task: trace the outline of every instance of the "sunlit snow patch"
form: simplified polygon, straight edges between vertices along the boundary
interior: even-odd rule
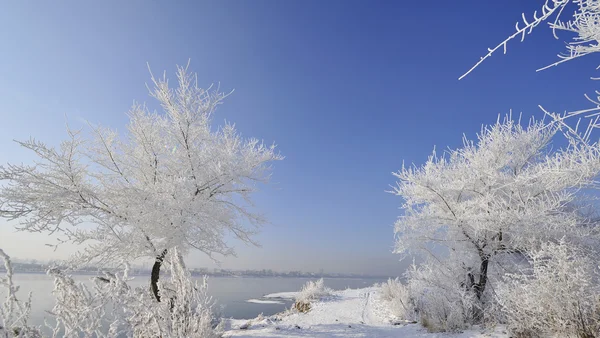
[[[299,292],[282,292],[278,293],[274,293],[263,296],[263,298],[267,298],[274,299],[272,298],[280,299],[284,299],[291,300],[295,299]]]

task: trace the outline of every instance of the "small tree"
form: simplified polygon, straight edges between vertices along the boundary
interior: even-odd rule
[[[537,247],[545,241],[565,237],[574,242],[595,241],[598,237],[593,221],[578,211],[586,205],[583,190],[594,186],[594,179],[600,172],[600,148],[597,143],[590,143],[567,133],[568,145],[554,150],[550,143],[556,137],[561,125],[557,123],[546,123],[532,120],[527,128],[522,127],[519,122],[507,117],[491,126],[482,128],[476,143],[465,138],[463,148],[448,151],[444,156],[437,156],[435,152],[423,166],[404,167],[394,174],[399,180],[393,192],[404,199],[404,215],[399,218],[395,226],[398,253],[416,253],[432,255],[430,244],[445,247],[454,259],[459,260],[463,271],[453,272],[464,276],[462,285],[473,291],[477,299],[482,302],[492,264],[499,263],[501,258],[526,252]]]
[[[74,259],[79,263],[95,260],[101,264],[150,256],[155,258],[151,279],[152,291],[156,300],[160,301],[158,282],[161,264],[169,251],[177,247],[183,255],[191,249],[200,250],[211,257],[215,254],[229,255],[234,253],[224,238],[228,232],[246,243],[253,243],[251,236],[263,219],[249,210],[250,197],[258,182],[267,182],[270,161],[282,159],[274,150],[255,139],[242,139],[230,123],[216,130],[211,127],[213,112],[226,96],[216,90],[205,90],[198,87],[196,78],[187,72],[187,68],[177,67],[178,89],[171,89],[165,77],[159,80],[152,78],[155,87],[150,93],[161,104],[164,114],[152,113],[144,105],[134,104],[128,115],[130,120],[125,133],[120,135],[115,131],[90,125],[93,137],[87,140],[80,131],[68,130],[69,138],[56,149],[34,139],[17,143],[37,154],[38,160],[32,165],[9,165],[0,167],[0,179],[6,183],[0,187],[0,216],[19,221],[21,231],[62,233],[69,241],[86,246]],[[90,222],[94,227],[79,226]]]

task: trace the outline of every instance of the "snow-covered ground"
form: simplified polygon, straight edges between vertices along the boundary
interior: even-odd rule
[[[380,300],[378,286],[361,289],[351,289],[340,291],[334,291],[332,296],[311,304],[311,310],[307,313],[299,313],[292,311],[268,317],[261,317],[251,320],[242,320],[232,319],[227,322],[225,337],[367,337],[372,338],[405,337],[409,338],[416,337],[432,338],[436,337],[459,338],[506,338],[510,336],[500,328],[490,332],[485,332],[475,329],[456,334],[440,333],[429,333],[418,324],[412,324],[397,321],[387,308],[385,301]],[[286,292],[264,296],[268,299],[293,299],[297,292]]]

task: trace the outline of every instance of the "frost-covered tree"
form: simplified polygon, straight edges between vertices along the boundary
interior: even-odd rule
[[[440,157],[434,152],[423,166],[404,167],[394,174],[399,180],[393,192],[404,199],[403,214],[395,224],[396,252],[423,254],[433,257],[443,266],[443,247],[449,253],[445,256],[457,261],[455,274],[462,274],[460,284],[472,291],[476,298],[483,302],[490,269],[501,270],[505,259],[523,254],[538,247],[543,243],[564,237],[571,242],[586,245],[597,243],[598,229],[594,220],[581,211],[592,203],[586,196],[585,189],[595,188],[595,180],[600,172],[600,148],[597,143],[590,143],[569,133],[561,133],[561,124],[532,120],[526,128],[508,116],[494,125],[483,127],[476,142],[465,138],[462,148],[448,150]],[[564,147],[551,143],[561,135],[568,136]]]
[[[84,245],[85,249],[76,254],[75,261],[79,263],[94,261],[104,264],[131,260],[141,257],[155,257],[151,280],[154,297],[160,302],[158,283],[161,264],[169,251],[176,247],[183,256],[191,249],[199,250],[214,258],[214,254],[229,255],[235,253],[224,239],[228,233],[245,242],[252,243],[251,236],[264,218],[251,211],[251,195],[258,183],[268,181],[271,161],[282,159],[271,146],[266,146],[258,140],[242,138],[231,123],[216,129],[212,126],[214,111],[226,96],[217,90],[199,88],[195,77],[187,72],[187,68],[177,67],[179,87],[171,89],[166,78],[158,79],[152,76],[154,87],[150,94],[160,102],[163,113],[151,112],[145,105],[135,104],[128,113],[130,119],[124,134],[89,124],[92,137],[85,137],[82,131],[68,130],[69,139],[56,148],[33,139],[18,143],[38,156],[33,165],[7,165],[0,168],[0,217],[19,221],[19,229],[34,232],[60,233],[64,240]]]
[[[501,206],[489,215],[496,215],[502,232],[484,234],[484,244],[489,247],[489,238],[514,241],[508,249],[522,254],[521,262],[530,268],[521,266],[517,269],[508,269],[499,261],[510,251],[493,249],[490,253],[483,252],[490,265],[497,259],[498,269],[496,291],[493,298],[497,319],[506,324],[516,335],[541,336],[550,335],[588,337],[598,336],[598,300],[595,296],[598,289],[597,274],[588,273],[593,269],[591,262],[598,261],[597,213],[597,203],[585,210],[586,202],[581,200],[582,190],[597,187],[595,180],[598,176],[592,161],[597,161],[598,143],[591,141],[595,130],[600,129],[600,92],[596,91],[596,98],[586,97],[594,106],[588,109],[568,111],[562,114],[553,113],[539,106],[551,122],[536,128],[552,138],[558,129],[565,134],[569,144],[566,148],[553,152],[549,146],[536,161],[541,170],[537,179],[533,180],[529,174],[514,182],[507,182],[501,189],[511,192],[519,190],[519,201],[523,190],[542,188],[537,204],[519,206],[511,196],[494,196],[490,207],[504,205],[504,212]],[[540,71],[580,57],[600,51],[600,3],[596,0],[546,0],[540,10],[529,15],[522,14],[522,21],[517,22],[514,33],[486,53],[475,65],[458,79],[464,78],[497,51],[502,50],[506,54],[508,42],[519,37],[523,41],[539,24],[548,23],[556,39],[561,31],[573,37],[567,44],[567,52],[558,55],[558,61],[537,70]],[[466,278],[468,284],[481,288],[481,276],[488,272],[488,265],[483,265],[478,269],[479,279],[469,271]],[[525,219],[509,216],[520,210],[514,207],[522,208],[523,212],[530,208],[529,216]],[[581,130],[579,117],[590,118],[586,130]],[[505,228],[515,229],[509,238]],[[554,167],[544,165],[554,162]],[[450,199],[449,207],[455,208]],[[475,257],[475,262],[482,260]],[[516,154],[511,150],[510,155]]]

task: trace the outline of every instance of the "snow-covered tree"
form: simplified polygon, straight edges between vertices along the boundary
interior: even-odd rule
[[[154,297],[160,302],[158,283],[161,264],[169,251],[176,247],[183,256],[191,249],[199,250],[214,258],[214,254],[229,255],[235,253],[224,239],[228,233],[247,243],[253,243],[251,237],[264,219],[251,211],[251,195],[256,189],[257,183],[268,181],[271,162],[282,158],[275,150],[256,139],[244,139],[236,131],[234,125],[228,124],[216,129],[212,126],[214,111],[226,96],[217,90],[199,88],[195,77],[179,66],[177,73],[179,87],[171,89],[166,78],[158,79],[152,76],[154,87],[150,94],[159,101],[164,113],[151,112],[145,105],[135,104],[128,113],[130,119],[124,134],[90,124],[91,137],[84,137],[84,132],[68,130],[69,139],[56,148],[33,139],[18,143],[38,156],[34,164],[8,165],[0,167],[0,217],[19,221],[20,230],[62,234],[62,239],[86,246],[74,259],[79,263],[95,260],[101,264],[128,261],[141,257],[155,257],[151,280]]]
[[[462,276],[459,284],[472,291],[476,298],[483,302],[490,270],[503,271],[507,259],[524,254],[539,247],[543,243],[563,238],[573,243],[588,245],[597,243],[598,231],[595,220],[581,211],[593,202],[587,199],[586,189],[595,187],[595,180],[600,172],[600,148],[598,143],[590,143],[569,133],[561,133],[561,123],[531,120],[527,128],[508,116],[494,125],[483,127],[476,142],[464,138],[463,148],[447,150],[441,157],[434,152],[423,166],[404,167],[394,174],[399,180],[393,192],[404,199],[403,214],[396,223],[397,252],[423,254],[438,260],[443,267],[444,256],[458,261],[452,273]],[[552,144],[553,140],[559,141],[559,135],[567,135],[564,148],[558,143]]]

